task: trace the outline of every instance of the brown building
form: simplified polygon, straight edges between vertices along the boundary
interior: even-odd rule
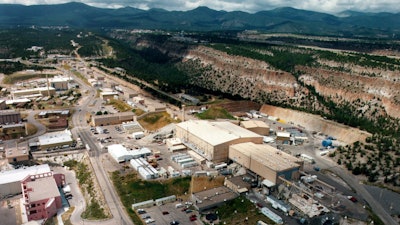
[[[229,149],[229,158],[235,162],[250,170],[255,173],[259,176],[267,180],[273,186],[282,182],[278,177],[282,177],[287,180],[293,180],[298,179],[300,175],[299,171],[303,169],[303,160],[281,151],[271,146],[263,144],[256,144],[249,142],[231,145]]]
[[[20,112],[19,112],[12,110],[4,110],[0,111],[0,124],[6,124],[19,123],[21,120],[21,116]]]
[[[251,131],[260,135],[267,136],[269,135],[270,129],[268,125],[265,122],[257,120],[250,120],[246,121],[242,121],[240,122],[240,126]]]
[[[241,194],[247,192],[251,189],[251,184],[247,182],[244,181],[244,176],[234,176],[236,177],[227,178],[225,179],[224,184],[224,185],[233,191],[239,194]]]
[[[16,124],[4,125],[0,126],[0,137],[4,139],[12,139],[19,138],[23,136],[27,135],[26,130],[26,123],[20,123]]]
[[[92,119],[91,124],[94,126],[103,126],[120,124],[124,122],[133,121],[134,121],[135,114],[132,112],[128,111],[128,112],[119,113],[115,114],[99,115],[96,115],[92,116]]]
[[[6,101],[4,100],[0,100],[0,110],[3,110],[7,108]]]
[[[227,121],[217,122],[213,122],[202,120],[189,120],[176,125],[176,137],[180,138],[185,145],[206,159],[215,163],[228,161],[228,151],[230,145],[246,142],[252,142],[260,144],[263,143],[263,137],[255,133]]]

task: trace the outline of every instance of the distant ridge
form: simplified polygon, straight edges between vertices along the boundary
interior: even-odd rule
[[[75,28],[127,28],[150,29],[206,31],[221,30],[247,30],[251,29],[269,32],[313,34],[318,35],[351,36],[386,36],[391,37],[400,35],[400,13],[366,13],[350,11],[339,12],[336,16],[330,14],[297,9],[288,7],[279,8],[267,11],[261,11],[253,14],[239,11],[228,12],[214,10],[203,6],[189,11],[169,11],[162,9],[156,9],[144,10],[128,7],[117,9],[110,9],[98,8],[75,2],[51,5],[36,5],[28,6],[13,4],[0,4],[0,27],[29,26],[67,26]]]

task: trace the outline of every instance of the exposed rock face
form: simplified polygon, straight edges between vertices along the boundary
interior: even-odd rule
[[[316,100],[316,96],[312,96],[304,85],[312,86],[320,96],[325,97],[338,104],[347,102],[354,106],[360,116],[374,117],[387,114],[394,117],[400,117],[400,72],[376,68],[363,67],[356,65],[324,61],[319,61],[319,67],[296,67],[296,70],[302,73],[298,78],[287,72],[276,70],[265,62],[244,57],[231,55],[205,46],[197,46],[190,49],[182,56],[184,64],[197,68],[199,75],[193,77],[192,83],[208,89],[217,90],[250,99],[261,103],[270,102],[275,102],[300,108],[319,110],[327,110]]]
[[[175,59],[180,59],[176,66],[190,75],[190,83],[210,90],[224,92],[260,103],[276,104],[282,106],[296,108],[313,112],[317,111],[330,113],[326,102],[330,101],[338,105],[349,105],[354,114],[360,117],[375,118],[381,115],[389,115],[400,119],[400,67],[389,63],[376,66],[372,63],[346,62],[322,59],[311,49],[276,47],[283,51],[289,51],[295,54],[312,54],[316,62],[311,66],[295,66],[296,75],[276,69],[264,61],[229,54],[204,45],[194,45],[173,41],[167,41],[159,43],[145,39],[141,39],[134,44],[139,47],[148,47],[155,48]],[[274,53],[261,49],[253,51],[266,56],[274,57]],[[337,53],[345,58],[349,55],[356,57],[351,53]],[[321,98],[325,99],[325,103],[321,103]]]
[[[364,142],[367,137],[372,136],[369,133],[347,126],[327,120],[326,120],[319,116],[302,112],[282,108],[268,105],[263,105],[260,110],[260,112],[283,119],[289,121],[294,121],[303,127],[307,130],[321,132],[330,136],[334,136],[339,140],[345,143],[353,143],[357,141]]]
[[[204,71],[199,76],[193,77],[192,82],[195,84],[211,90],[217,90],[261,102],[267,101],[278,102],[298,102],[298,98],[307,96],[308,90],[300,85],[292,74],[282,71],[276,70],[266,63],[261,61],[239,56],[233,56],[217,50],[203,46],[198,46],[189,50],[183,57],[183,63]]]

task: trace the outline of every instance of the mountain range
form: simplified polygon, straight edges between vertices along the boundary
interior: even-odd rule
[[[31,26],[66,26],[76,28],[100,28],[145,29],[181,30],[204,31],[229,30],[258,30],[268,32],[291,33],[322,35],[347,36],[392,37],[400,34],[400,13],[367,13],[347,11],[334,15],[323,13],[296,9],[288,7],[254,13],[253,14],[239,11],[218,11],[205,7],[200,7],[187,11],[169,11],[161,9],[155,9],[145,10],[129,7],[114,9],[97,8],[81,3],[72,2],[63,4],[51,5],[35,5],[29,6],[14,4],[0,4],[0,27]]]

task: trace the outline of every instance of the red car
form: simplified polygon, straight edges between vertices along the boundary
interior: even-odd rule
[[[190,217],[190,221],[196,221],[197,219],[197,217]]]

